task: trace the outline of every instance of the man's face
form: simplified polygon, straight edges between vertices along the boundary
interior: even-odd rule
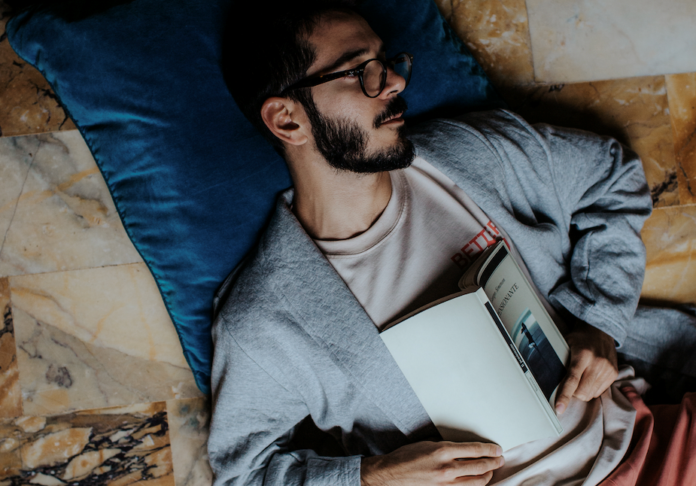
[[[363,94],[358,76],[340,78],[312,88],[312,99],[306,109],[311,125],[316,148],[332,166],[338,169],[364,173],[378,172],[408,167],[415,155],[412,143],[405,137],[405,125],[401,116],[406,109],[406,102],[397,95],[405,88],[405,80],[389,69],[385,88],[377,98],[369,98]],[[355,15],[337,13],[323,19],[308,40],[316,50],[317,59],[308,72],[308,76],[331,73],[353,68],[365,61],[374,58],[385,60],[383,44],[363,18]]]

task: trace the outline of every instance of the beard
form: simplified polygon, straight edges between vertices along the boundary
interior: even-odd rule
[[[323,116],[318,110],[311,99],[305,108],[312,127],[312,131],[317,149],[332,167],[338,170],[367,174],[406,168],[410,166],[415,157],[415,150],[413,144],[406,136],[406,128],[404,124],[400,126],[397,133],[398,137],[394,145],[374,153],[367,153],[369,134],[354,121],[343,119],[333,119]],[[373,121],[373,126],[376,130],[386,120],[397,114],[405,112],[407,108],[406,101],[396,96],[387,106]]]

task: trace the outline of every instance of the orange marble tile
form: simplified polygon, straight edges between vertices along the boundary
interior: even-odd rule
[[[524,0],[452,0],[452,24],[454,29],[467,46],[498,89],[503,93],[507,87],[532,83],[534,79],[526,6]]]
[[[0,1],[0,136],[12,136],[16,135],[74,129],[75,125],[69,118],[58,102],[50,87],[38,70],[21,60],[12,49],[5,34],[5,24],[9,20],[10,12],[9,7]]]
[[[680,200],[682,204],[696,203],[696,73],[666,75],[666,82],[673,130],[676,159],[678,170]]]
[[[452,12],[452,0],[435,0],[436,5],[445,19],[449,22],[451,22]]]
[[[2,312],[2,321],[0,321],[0,418],[16,417],[22,414],[21,392],[19,384],[19,374],[14,333],[14,327],[10,299],[9,284],[7,278],[0,278],[0,312]]]
[[[84,411],[71,414],[47,417],[23,417],[13,420],[0,420],[0,484],[40,484],[49,486],[67,484],[118,484],[151,483],[163,486],[175,486],[165,402],[153,403]]]
[[[677,172],[668,98],[663,76],[649,77],[549,86],[521,87],[505,94],[510,107],[532,123],[541,122],[582,129],[605,135],[613,136],[636,151],[641,158],[653,197],[653,203],[655,207],[676,205],[680,203],[677,179]]]
[[[21,449],[21,453],[23,468],[31,470],[40,467],[51,467],[66,462],[70,457],[74,456],[82,451],[89,441],[92,430],[91,428],[72,428],[46,435],[24,445]]]
[[[679,303],[689,303],[696,304],[696,205],[656,209],[647,221],[641,234],[647,250],[646,274],[641,295],[643,299],[654,302]]]
[[[0,419],[0,484],[6,484],[6,479],[20,474],[21,468],[21,463],[20,448],[22,441],[22,431],[12,420]]]

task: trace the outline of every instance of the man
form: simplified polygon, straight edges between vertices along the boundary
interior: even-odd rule
[[[295,187],[281,196],[275,213],[256,249],[222,287],[215,326],[214,409],[208,453],[219,484],[486,484],[492,479],[513,484],[597,484],[617,467],[628,449],[636,413],[617,386],[611,386],[618,374],[616,347],[643,361],[657,361],[641,322],[671,314],[673,328],[690,337],[691,316],[676,311],[654,312],[645,309],[634,318],[643,276],[644,249],[638,233],[652,206],[639,158],[612,139],[542,125],[533,128],[512,113],[496,111],[425,124],[406,137],[402,116],[407,107],[399,95],[407,86],[412,59],[405,53],[386,60],[383,43],[345,1],[325,1],[262,6],[270,15],[237,11],[226,45],[236,48],[227,58],[227,82],[241,109],[286,159]],[[570,324],[571,363],[556,404],[565,432],[560,438],[535,441],[502,454],[495,444],[443,442],[378,335],[380,328],[416,308],[457,291],[458,276],[485,247],[503,237],[556,316]],[[345,454],[338,457],[320,456],[312,448],[294,449],[290,444],[299,423],[307,417],[340,442]]]

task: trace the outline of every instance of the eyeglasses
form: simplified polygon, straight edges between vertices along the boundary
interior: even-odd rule
[[[376,98],[385,89],[388,73],[387,69],[391,69],[405,80],[405,87],[408,86],[411,76],[413,56],[407,52],[403,52],[390,59],[383,62],[378,59],[370,59],[362,63],[353,69],[316,76],[310,77],[303,79],[283,90],[282,94],[295,89],[313,87],[333,80],[342,78],[346,76],[358,76],[363,93],[370,98]]]

